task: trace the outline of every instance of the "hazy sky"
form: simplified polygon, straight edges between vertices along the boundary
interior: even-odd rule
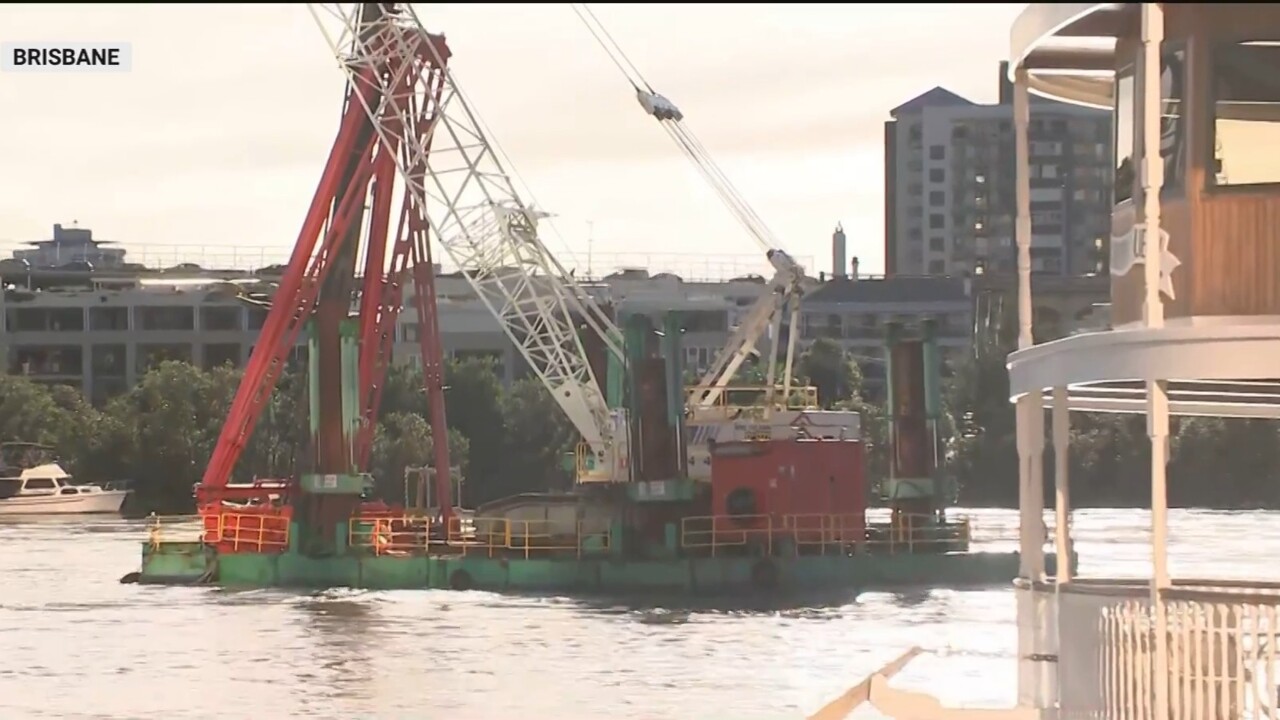
[[[126,74],[0,74],[0,246],[48,237],[52,223],[74,221],[135,250],[177,245],[206,248],[220,256],[283,258],[294,241],[336,129],[344,80],[304,5],[13,5],[0,6],[0,41],[129,41],[133,47],[133,70]],[[866,271],[879,272],[883,261],[883,124],[889,109],[938,84],[978,101],[994,100],[997,64],[1007,51],[1008,27],[1022,5],[595,4],[593,10],[654,87],[680,106],[690,127],[793,255],[814,257],[813,272],[830,269],[829,233],[839,220]],[[451,67],[540,206],[558,216],[544,234],[568,265],[585,266],[589,221],[594,222],[595,271],[606,269],[617,253],[680,254],[751,257],[756,247],[657,123],[644,114],[618,73],[567,4],[417,4],[418,15],[431,31],[445,33],[454,53]]]

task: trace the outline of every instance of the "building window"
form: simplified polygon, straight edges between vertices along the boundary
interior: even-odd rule
[[[919,197],[922,193],[922,183],[909,183],[907,189],[908,195],[912,197]]]
[[[929,168],[929,181],[935,183],[940,183],[945,182],[945,168]]]
[[[931,191],[929,194],[929,206],[938,207],[945,205],[945,193],[942,191]]]
[[[1184,85],[1185,50],[1181,48],[1167,50],[1162,56],[1160,146],[1164,167],[1164,178],[1162,191],[1181,190],[1185,169],[1184,128],[1181,98],[1185,92]]]
[[[941,214],[931,214],[929,217],[929,225],[930,229],[945,229],[945,216]]]
[[[1209,175],[1217,186],[1251,185],[1280,182],[1280,164],[1276,155],[1280,150],[1280,64],[1280,46],[1245,43],[1216,46],[1211,62],[1214,121],[1212,143],[1215,172]]]
[[[931,145],[929,149],[929,158],[936,161],[945,159],[945,155],[946,147],[943,145]]]
[[[928,272],[932,275],[940,275],[945,274],[945,260],[931,260],[928,265]]]
[[[1117,75],[1115,108],[1113,117],[1115,129],[1115,162],[1114,195],[1116,205],[1132,199],[1136,175],[1134,165],[1134,72],[1132,65],[1119,71]]]
[[[935,236],[930,238],[930,251],[940,253],[945,252],[945,240],[943,237]]]

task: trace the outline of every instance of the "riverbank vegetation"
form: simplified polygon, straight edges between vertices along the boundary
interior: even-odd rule
[[[0,377],[0,441],[32,441],[55,446],[72,475],[86,481],[131,480],[136,491],[133,511],[184,512],[193,508],[192,488],[200,479],[239,381],[239,372],[228,367],[206,372],[183,363],[167,362],[148,372],[132,390],[95,409],[76,390],[61,386],[44,386],[17,376]],[[448,365],[446,400],[452,462],[464,469],[464,501],[470,506],[519,492],[568,488],[572,481],[563,461],[577,437],[548,393],[536,379],[518,380],[504,390],[491,360],[471,358]],[[1280,507],[1280,425],[1267,420],[1175,419],[1171,443],[1170,500],[1173,505],[1216,507]],[[941,426],[947,450],[947,472],[958,484],[961,505],[1016,505],[1017,472],[1013,414],[1001,355],[989,353],[956,363],[947,382]],[[1141,506],[1148,503],[1149,449],[1142,416],[1073,414],[1071,468],[1072,501],[1078,506]],[[402,500],[405,467],[431,464],[433,438],[419,371],[407,365],[392,369],[384,391],[372,461],[382,498]],[[797,362],[797,376],[817,388],[823,406],[861,411],[864,435],[870,444],[870,478],[885,476],[887,420],[873,393],[866,390],[857,364],[831,341],[819,340]],[[287,476],[306,444],[305,386],[300,375],[285,373],[237,468],[237,481]],[[1045,479],[1052,485],[1053,449],[1047,442]]]

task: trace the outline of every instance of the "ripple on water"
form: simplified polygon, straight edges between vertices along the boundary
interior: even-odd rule
[[[953,703],[1006,705],[1012,702],[1016,640],[1013,598],[1009,590],[869,592],[828,598],[819,608],[781,604],[723,608],[676,598],[639,603],[628,599],[508,596],[480,592],[331,590],[312,592],[120,585],[116,579],[135,564],[146,523],[116,520],[21,522],[0,521],[0,576],[6,579],[0,599],[0,631],[5,639],[0,671],[0,718],[202,718],[246,714],[274,718],[437,718],[481,720],[510,716],[571,720],[607,715],[625,720],[730,717],[740,720],[792,718],[811,710],[913,644],[930,649],[899,676],[902,686],[927,688]],[[1270,513],[1215,513],[1199,511],[1174,513],[1172,566],[1179,575],[1269,577],[1275,572],[1267,560],[1280,545],[1280,525]],[[1093,510],[1078,513],[1075,524],[1083,573],[1140,575],[1148,571],[1146,512]],[[977,528],[1000,539],[990,547],[1010,547],[1018,526],[1016,512],[977,512]],[[1250,537],[1250,553],[1224,550],[1224,538]]]

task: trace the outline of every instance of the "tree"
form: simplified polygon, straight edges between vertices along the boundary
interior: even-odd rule
[[[836,341],[829,338],[818,338],[801,356],[798,363],[798,375],[817,389],[820,404],[826,408],[831,408],[838,402],[861,398],[862,386],[862,375],[857,365]]]
[[[574,451],[577,434],[554,400],[538,380],[532,379],[519,380],[503,395],[501,406],[506,431],[503,440],[501,483],[490,494],[498,497],[525,492],[553,489],[569,490],[573,478],[570,473],[563,469],[562,460],[565,454]]]
[[[388,502],[396,503],[405,501],[404,483],[405,472],[408,467],[435,467],[434,454],[434,434],[426,419],[422,415],[404,412],[394,412],[383,417],[379,422],[374,441],[370,466],[371,473],[374,477],[379,497]],[[451,429],[448,440],[452,464],[461,466],[464,475],[467,464],[468,444],[467,439],[455,430]]]
[[[496,373],[497,365],[493,359],[485,357],[473,357],[450,363],[446,369],[446,408],[448,424],[468,439],[470,450],[470,463],[467,481],[469,495],[477,505],[485,499],[502,496],[495,488],[501,487],[503,440],[505,425],[500,401],[502,389]]]
[[[184,363],[167,361],[148,372],[133,389],[95,410],[72,388],[39,384],[19,375],[0,378],[0,441],[35,442],[55,446],[69,471],[84,481],[135,480],[136,511],[185,512],[193,508],[192,488],[202,477],[239,383],[240,372],[228,366],[205,372]],[[464,498],[470,507],[515,493],[568,488],[572,480],[560,462],[578,438],[553,398],[536,379],[519,380],[504,392],[491,359],[467,359],[448,365],[446,398],[452,463],[464,469]],[[1004,350],[992,345],[956,363],[944,393],[940,430],[946,446],[944,470],[959,482],[963,504],[1012,506],[1017,503],[1018,479],[1014,408],[1009,402]],[[1169,494],[1173,506],[1280,507],[1280,426],[1275,421],[1177,417],[1172,422]],[[1135,506],[1149,503],[1149,444],[1142,415],[1072,414],[1070,466],[1074,505]],[[404,468],[433,464],[432,437],[420,370],[403,364],[387,373],[371,462],[381,496],[391,502],[403,501]],[[238,482],[258,477],[290,477],[310,450],[306,376],[285,372],[234,470]],[[818,386],[823,406],[860,412],[872,481],[886,474],[888,423],[884,407],[865,401],[858,365],[833,342],[819,339],[797,364],[802,376]],[[1046,496],[1052,497],[1054,458],[1046,421],[1045,460]]]
[[[117,436],[122,457],[127,464],[138,495],[153,507],[165,510],[191,507],[192,488],[201,478],[214,446],[237,381],[237,373],[227,368],[207,373],[185,363],[168,360],[148,372],[133,389],[109,403],[106,413],[118,419]]]

